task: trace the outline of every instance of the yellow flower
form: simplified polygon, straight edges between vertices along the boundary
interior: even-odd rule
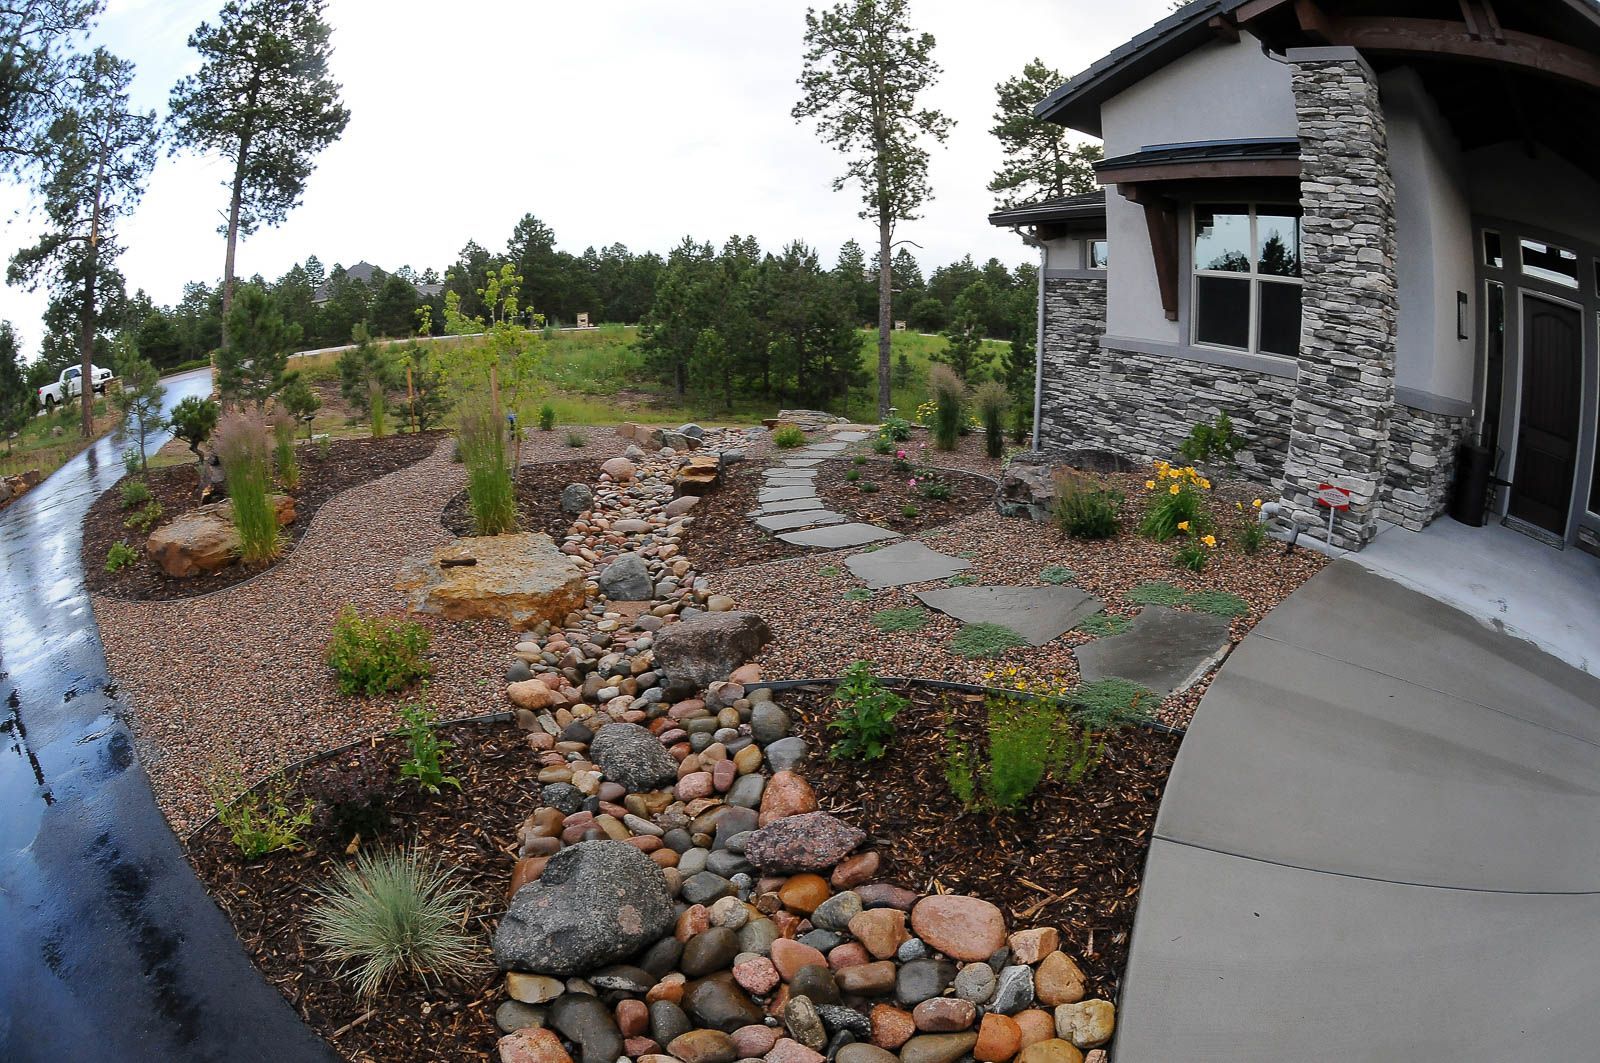
[[[1179,485],[1174,484],[1170,486],[1169,491],[1170,494],[1175,495],[1179,494],[1181,489]]]
[[[1199,481],[1200,485],[1203,489],[1210,490],[1212,486],[1211,482],[1207,479],[1201,478]]]
[[[1155,480],[1147,480],[1145,483],[1146,488],[1152,490],[1155,488],[1156,484]]]
[[[1189,531],[1190,525],[1190,521],[1182,521],[1177,524],[1178,529],[1185,532]]]
[[[1213,548],[1217,545],[1217,541],[1214,535],[1210,535],[1208,534],[1202,538],[1202,542],[1207,546]]]
[[[1253,500],[1252,505],[1255,508],[1259,509],[1263,504],[1261,498],[1257,498]]]

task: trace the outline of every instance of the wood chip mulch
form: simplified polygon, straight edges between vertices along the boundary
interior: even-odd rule
[[[515,854],[507,850],[530,806],[527,794],[537,792],[538,759],[529,752],[524,736],[510,723],[450,725],[440,733],[457,745],[444,756],[462,786],[432,797],[398,781],[390,786],[385,804],[393,822],[379,837],[362,839],[365,847],[417,845],[446,867],[458,868],[455,882],[474,891],[465,928],[482,946],[482,968],[471,976],[427,987],[414,979],[393,982],[377,1001],[361,999],[310,939],[307,920],[317,886],[329,882],[333,868],[355,862],[345,852],[346,842],[320,814],[313,828],[302,835],[306,848],[245,861],[220,825],[212,821],[189,840],[189,859],[260,969],[302,1017],[348,1061],[434,1060],[479,1061],[492,1056],[498,1034],[491,1015],[503,992],[491,964],[490,937],[504,909]],[[323,781],[358,754],[352,752],[308,766],[290,785],[292,808],[320,792]],[[359,756],[375,758],[388,778],[395,779],[407,752],[403,738],[378,737],[362,748]]]
[[[1054,925],[1063,933],[1063,950],[1075,957],[1090,979],[1090,995],[1117,1001],[1153,823],[1180,738],[1148,729],[1129,729],[1112,736],[1099,769],[1074,787],[1048,778],[1019,813],[967,812],[952,795],[944,777],[945,733],[952,729],[970,743],[981,736],[985,717],[982,697],[917,688],[900,691],[911,703],[895,720],[896,732],[888,757],[874,764],[832,759],[819,751],[807,762],[806,775],[824,805],[881,840],[887,868],[883,878],[921,891],[971,894],[1006,909],[1015,927]],[[831,688],[818,686],[779,694],[779,700],[800,722],[800,731],[815,751],[827,750],[836,737],[826,727],[834,712]]]
[[[519,527],[522,531],[544,531],[559,544],[569,532],[574,517],[561,509],[560,496],[563,489],[574,482],[592,485],[598,477],[601,462],[590,459],[574,461],[551,461],[523,464],[514,483]],[[441,518],[445,527],[455,536],[474,535],[474,525],[467,495],[464,489],[447,503]]]
[[[982,477],[943,471],[939,478],[952,486],[952,497],[944,502],[925,499],[906,483],[907,478],[881,459],[858,466],[846,458],[820,462],[814,484],[824,505],[852,520],[877,524],[905,534],[932,528],[992,506],[996,485]],[[765,466],[749,461],[731,467],[724,475],[724,483],[693,510],[696,519],[686,532],[684,551],[695,559],[698,572],[714,572],[814,554],[818,551],[790,544],[759,528],[748,515],[758,507]],[[874,494],[859,490],[858,482],[876,482],[881,489]],[[902,508],[910,503],[918,510],[914,517],[905,516]],[[860,473],[856,481],[847,478],[851,472]]]
[[[97,498],[84,519],[82,553],[87,585],[91,593],[138,601],[168,601],[194,597],[231,587],[283,561],[283,556],[266,566],[248,567],[238,562],[214,573],[181,579],[168,578],[144,553],[147,536],[123,526],[132,511],[122,508],[120,483]],[[351,439],[332,441],[326,448],[301,443],[297,449],[301,480],[291,493],[296,503],[296,520],[284,528],[284,557],[305,536],[321,506],[337,494],[423,460],[439,446],[443,433],[389,435],[381,439]],[[197,470],[193,463],[151,470],[146,480],[153,498],[165,509],[161,525],[199,507]],[[105,561],[112,544],[126,540],[141,556],[136,563],[115,573],[106,572]]]

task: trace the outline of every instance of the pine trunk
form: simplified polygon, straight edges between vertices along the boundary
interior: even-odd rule
[[[244,177],[244,155],[242,151],[232,186],[228,222],[221,312],[222,320],[221,347],[229,347],[228,320],[234,294],[236,250],[240,218]]]
[[[880,422],[888,417],[891,404],[891,361],[892,297],[891,241],[892,223],[888,217],[880,217],[879,230],[878,382],[878,415]]]

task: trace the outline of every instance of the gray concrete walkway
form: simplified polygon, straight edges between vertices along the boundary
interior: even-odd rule
[[[1580,1060],[1600,1057],[1600,958],[1593,931],[1600,923],[1600,681],[1430,598],[1341,560],[1328,568],[1267,617],[1236,650],[1211,684],[1179,754],[1156,825],[1121,1004],[1116,1063],[1433,1061]]]

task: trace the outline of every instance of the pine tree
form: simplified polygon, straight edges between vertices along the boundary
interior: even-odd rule
[[[996,86],[998,102],[991,133],[999,140],[1006,159],[988,186],[1002,209],[1033,201],[1089,192],[1096,187],[1092,165],[1104,156],[1099,144],[1070,142],[1066,128],[1036,117],[1032,108],[1067,79],[1036,58],[1026,64],[1020,76],[1009,78]]]

